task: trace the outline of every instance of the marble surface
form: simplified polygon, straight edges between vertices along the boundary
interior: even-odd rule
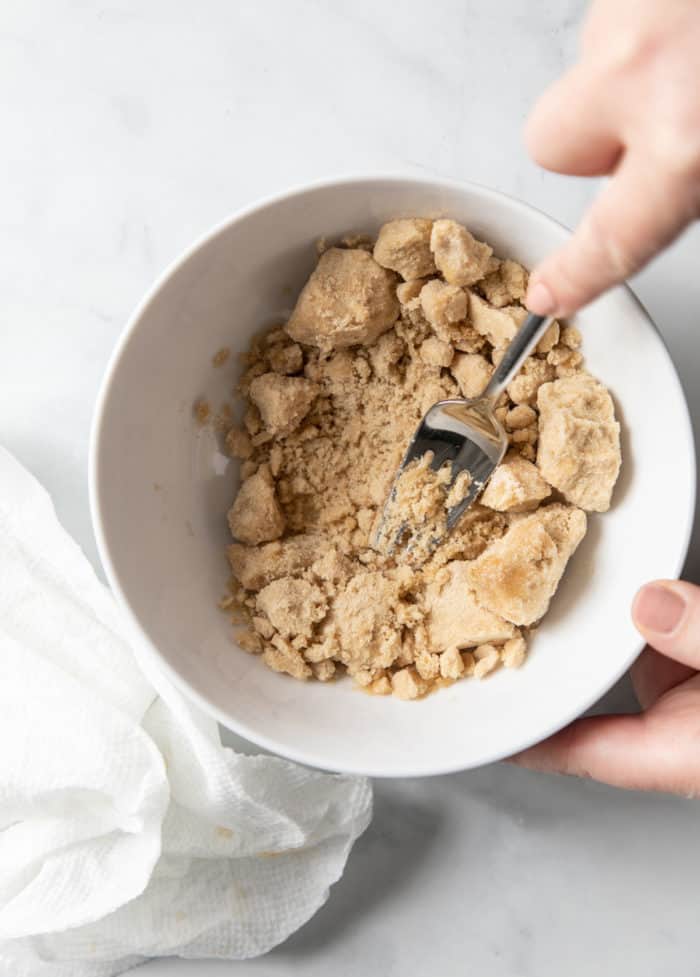
[[[351,171],[397,169],[477,180],[518,196],[573,224],[596,189],[592,183],[545,174],[526,158],[521,143],[521,124],[534,97],[574,56],[581,0],[435,0],[431,5],[311,0],[203,0],[198,4],[166,0],[6,0],[0,9],[0,130],[3,134],[0,173],[0,438],[53,493],[60,518],[97,562],[88,513],[86,463],[91,409],[109,353],[129,312],[158,271],[210,225],[256,197],[308,179]],[[700,897],[700,808],[698,802],[618,792],[592,783],[541,776],[500,765],[441,779],[377,783],[375,818],[322,912],[286,944],[263,959],[234,965],[238,975],[357,975],[488,974],[492,977],[618,974],[698,973],[694,934]],[[700,347],[695,330],[700,298],[697,258],[700,234],[697,226],[633,283],[671,348],[697,422],[700,418]],[[231,964],[161,960],[146,964],[143,977],[215,977],[233,971]],[[630,689],[623,681],[598,708],[632,708]],[[700,542],[696,535],[686,570],[692,580],[700,572]],[[653,393],[653,377],[639,378]]]

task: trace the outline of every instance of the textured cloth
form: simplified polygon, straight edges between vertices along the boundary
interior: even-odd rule
[[[329,886],[340,877],[352,845],[371,817],[371,788],[365,779],[321,774],[273,757],[248,757],[222,746],[216,724],[193,708],[162,676],[144,675],[133,657],[126,625],[108,590],[101,585],[81,551],[60,526],[47,493],[8,453],[0,448],[0,976],[19,977],[108,977],[155,955],[242,958],[264,953],[308,920],[327,898]]]

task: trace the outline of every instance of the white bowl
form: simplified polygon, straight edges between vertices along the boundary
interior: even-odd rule
[[[528,205],[479,186],[426,179],[380,176],[324,182],[277,196],[240,212],[193,246],[158,282],[131,319],[113,355],[97,405],[92,435],[90,486],[95,532],[109,582],[143,639],[137,653],[164,671],[176,686],[227,727],[271,751],[320,768],[379,776],[417,776],[455,771],[503,758],[554,732],[586,709],[620,677],[641,650],[640,638],[630,622],[629,605],[638,587],[649,578],[677,576],[686,553],[694,507],[695,467],[690,425],[682,389],[666,349],[642,307],[627,288],[615,290],[578,315],[588,368],[611,388],[623,426],[624,464],[610,513],[591,517],[589,533],[574,558],[522,670],[502,671],[482,682],[467,679],[415,703],[364,695],[346,679],[333,684],[303,683],[275,673],[233,644],[230,620],[215,607],[228,575],[224,552],[228,537],[225,515],[234,495],[236,466],[221,454],[212,432],[196,427],[192,403],[204,394],[217,404],[230,393],[232,368],[214,369],[210,358],[221,346],[243,351],[253,334],[288,307],[314,264],[314,240],[346,231],[375,231],[383,221],[399,215],[451,216],[493,245],[497,253],[531,266],[567,238],[568,231]]]

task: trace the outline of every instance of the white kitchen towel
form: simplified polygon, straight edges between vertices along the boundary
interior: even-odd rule
[[[327,898],[329,886],[340,877],[351,847],[371,817],[371,788],[365,779],[322,774],[273,757],[249,757],[222,746],[216,724],[193,708],[160,676],[145,677],[131,654],[125,623],[108,590],[98,580],[81,550],[60,526],[47,493],[7,452],[0,448],[0,977],[110,977],[154,955],[243,958],[266,952],[308,920]]]

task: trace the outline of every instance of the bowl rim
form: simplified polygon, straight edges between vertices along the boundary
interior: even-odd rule
[[[500,750],[485,754],[478,764],[461,762],[394,769],[369,770],[346,763],[330,768],[305,751],[250,729],[246,723],[233,718],[190,685],[167,660],[144,630],[121,585],[119,575],[111,557],[104,529],[99,478],[100,454],[103,449],[102,434],[109,395],[124,351],[142,318],[167,282],[202,248],[234,224],[278,203],[313,191],[383,182],[400,184],[411,183],[457,191],[475,191],[482,197],[508,202],[515,210],[530,216],[535,215],[544,223],[570,234],[571,229],[539,208],[511,195],[474,181],[451,179],[396,170],[373,172],[349,172],[298,184],[262,197],[238,209],[196,238],[157,277],[128,319],[108,360],[95,403],[89,435],[88,486],[91,521],[101,562],[110,587],[122,609],[135,640],[132,650],[137,661],[149,677],[161,672],[188,701],[195,703],[204,713],[249,742],[275,754],[305,765],[347,774],[386,778],[435,776],[449,774],[495,762],[522,751],[561,730],[589,709],[617,683],[640,653],[645,644],[641,636],[634,646],[634,650],[610,676],[594,696],[587,694],[574,704],[550,727],[525,737],[511,753],[505,754]],[[683,387],[664,338],[643,304],[627,284],[617,286],[626,293],[658,338],[671,370],[677,393],[683,406],[683,422],[688,449],[690,481],[683,533],[684,542],[674,572],[674,578],[679,576],[687,557],[693,530],[697,488],[697,463],[692,422]]]

